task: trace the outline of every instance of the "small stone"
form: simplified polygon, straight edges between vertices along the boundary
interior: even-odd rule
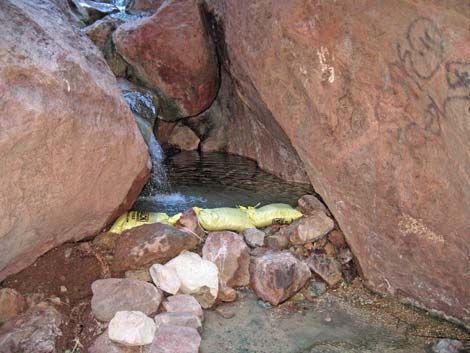
[[[158,264],[154,264],[150,269],[150,274],[153,281],[156,286],[165,292],[171,294],[176,294],[179,290],[181,286],[181,282],[175,269]]]
[[[201,321],[197,316],[190,312],[166,312],[159,314],[155,317],[155,321],[157,329],[163,325],[170,325],[186,327],[191,327],[199,331],[203,330],[202,329],[202,325]]]
[[[258,299],[257,302],[257,303],[261,308],[266,309],[272,308],[272,306],[269,302],[261,300],[262,299]]]
[[[237,292],[233,288],[227,287],[219,287],[218,298],[220,300],[224,302],[232,302],[236,300],[237,296]]]
[[[228,308],[225,306],[218,306],[215,310],[216,312],[224,318],[226,319],[230,319],[234,317],[236,315],[234,311],[232,309]]]
[[[313,280],[304,288],[304,295],[307,299],[316,298],[320,296],[326,292],[327,288],[326,284],[325,283],[321,281],[317,281]]]
[[[190,294],[196,298],[203,308],[208,308],[213,305],[217,297],[219,285],[218,272],[218,268],[213,262],[202,259],[198,254],[190,252],[183,251],[180,255],[169,261],[165,266],[176,271],[177,275],[181,282],[180,292],[184,294]]]
[[[66,250],[65,248],[64,254],[65,258],[70,258],[71,254],[72,254],[73,248],[67,248]]]
[[[212,262],[217,266],[219,273],[219,286],[224,287],[239,287],[248,285],[250,276],[249,270],[250,258],[249,249],[242,237],[236,233],[228,231],[210,232],[202,250],[204,259]]]
[[[84,28],[81,31],[87,35],[90,39],[98,48],[102,49],[104,46],[107,40],[115,29],[124,21],[116,17],[107,16],[103,18]]]
[[[148,315],[154,314],[158,310],[162,297],[160,291],[153,285],[149,283],[133,279],[126,279],[111,278],[94,281],[92,285],[93,296],[91,302],[92,311],[96,318],[101,321],[110,321],[118,311],[140,311]]]
[[[255,247],[264,246],[264,241],[266,234],[262,231],[254,228],[252,229],[248,229],[242,232],[246,242],[249,246],[254,248]]]
[[[180,294],[172,296],[168,297],[166,301],[164,301],[162,305],[165,311],[174,313],[189,312],[193,314],[197,317],[203,322],[204,314],[201,306],[195,298],[189,295]]]
[[[328,240],[337,248],[343,248],[347,247],[347,244],[343,233],[339,230],[332,230],[328,235]]]
[[[152,343],[156,329],[156,325],[153,320],[140,311],[118,311],[111,320],[108,327],[108,335],[110,340],[126,345],[133,346],[143,346]]]
[[[464,348],[463,343],[457,340],[449,339],[442,339],[432,347],[432,351],[435,353],[458,353]]]
[[[62,285],[61,287],[60,285],[60,292],[63,293],[67,292],[67,288],[66,287]]]
[[[342,248],[344,249],[340,249],[338,255],[337,253],[337,258],[341,265],[344,265],[352,261],[353,257],[351,250],[347,248]]]
[[[125,278],[133,279],[145,282],[152,282],[152,279],[150,274],[148,270],[144,269],[139,269],[141,270],[130,270],[125,272]]]
[[[0,324],[9,320],[10,319],[15,317],[21,313],[26,309],[26,301],[24,297],[18,292],[14,289],[10,288],[2,288],[0,291]]]
[[[287,236],[292,244],[298,245],[302,245],[307,243],[316,241],[328,234],[334,227],[334,223],[332,219],[326,215],[323,211],[315,211],[310,215],[295,221],[287,227],[281,230],[278,234]]]
[[[168,325],[164,325],[159,328],[150,348],[149,353],[198,353],[201,340],[200,336],[197,330],[191,327],[187,327]]]
[[[311,271],[315,273],[321,277],[329,286],[334,286],[342,281],[342,276],[339,264],[332,256],[325,254],[317,253],[313,253],[306,260],[306,262]]]
[[[336,249],[332,243],[328,242],[327,242],[324,247],[326,254],[333,256],[335,256],[337,253]]]
[[[200,140],[198,136],[188,127],[181,124],[177,124],[173,130],[168,140],[168,143],[182,150],[190,151],[197,150]]]
[[[273,250],[284,250],[288,248],[289,246],[289,240],[287,236],[276,234],[268,236],[265,239],[265,243],[267,247]]]
[[[317,211],[322,211],[328,214],[329,213],[327,208],[326,207],[318,198],[313,195],[303,195],[298,201],[298,205],[300,209],[301,212],[305,215],[310,215],[316,212]]]
[[[92,344],[89,348],[89,353],[143,353],[148,351],[149,346],[141,346],[126,346],[110,340],[107,328],[103,333],[94,340]]]
[[[100,250],[105,251],[110,251],[114,249],[116,242],[116,241],[120,236],[120,234],[118,234],[110,232],[104,232],[95,237],[92,242],[93,246]]]

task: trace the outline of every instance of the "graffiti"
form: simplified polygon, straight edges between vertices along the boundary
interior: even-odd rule
[[[462,88],[470,88],[470,63],[466,63],[453,61],[446,63],[446,78],[449,88],[453,89]]]

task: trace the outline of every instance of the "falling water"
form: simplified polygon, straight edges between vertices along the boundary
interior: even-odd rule
[[[148,184],[149,190],[152,194],[156,192],[163,193],[169,193],[171,190],[164,161],[165,158],[163,150],[160,145],[157,141],[153,133],[150,136],[148,144],[152,165],[151,178]]]

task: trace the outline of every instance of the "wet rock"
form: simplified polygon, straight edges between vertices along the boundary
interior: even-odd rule
[[[145,282],[152,282],[152,279],[150,274],[148,270],[144,269],[139,269],[141,270],[134,270],[126,271],[124,275],[126,279],[127,278],[137,280]]]
[[[129,105],[133,113],[148,122],[151,128],[155,125],[158,113],[158,99],[156,95],[149,90],[134,84],[125,79],[121,78],[118,81],[118,85],[121,90],[123,94],[125,99]]]
[[[184,294],[190,294],[196,298],[203,308],[208,308],[213,305],[218,294],[219,282],[218,268],[213,262],[202,259],[198,254],[185,251],[183,251],[180,255],[169,261],[165,266],[176,271],[177,275],[181,282],[180,292]]]
[[[195,248],[198,244],[198,239],[193,235],[182,231],[172,226],[159,223],[155,223],[133,228],[123,233],[117,240],[114,261],[112,267],[114,271],[123,271],[133,269],[138,269],[154,263],[163,263],[179,254],[183,250],[190,250]]]
[[[347,244],[343,233],[339,230],[332,230],[328,235],[328,239],[335,247],[340,248],[346,248],[347,246]]]
[[[109,323],[108,332],[109,339],[120,344],[131,346],[143,346],[152,343],[156,329],[156,325],[154,321],[143,313],[139,311],[118,311]]]
[[[306,260],[306,262],[311,271],[315,273],[321,277],[329,286],[334,286],[342,281],[342,276],[340,266],[336,259],[329,255],[321,253],[312,253]]]
[[[190,327],[195,329],[201,332],[202,328],[202,324],[200,319],[193,313],[189,312],[167,312],[159,314],[155,317],[155,322],[158,330],[162,325],[169,325],[186,327]]]
[[[279,233],[279,235],[287,236],[292,244],[299,245],[318,240],[326,235],[334,228],[334,221],[322,211],[315,211],[310,215],[295,221],[287,227],[282,229]]]
[[[15,317],[26,309],[26,301],[24,297],[18,292],[14,289],[10,288],[0,288],[0,324],[1,324],[10,319]]]
[[[174,127],[168,141],[169,144],[174,146],[181,150],[191,151],[193,150],[197,150],[199,145],[200,140],[193,130],[186,126],[181,124],[179,124]]]
[[[435,353],[459,353],[464,348],[463,343],[457,340],[449,339],[442,339],[432,347],[432,351]]]
[[[265,243],[267,247],[273,250],[284,250],[288,248],[290,243],[289,239],[286,235],[280,234],[276,234],[268,236],[265,239]]]
[[[150,345],[144,346],[126,346],[113,341],[109,339],[109,334],[107,329],[102,334],[95,339],[89,348],[89,353],[147,353]]]
[[[124,22],[121,19],[109,16],[107,16],[82,29],[82,33],[83,31],[102,52],[106,42],[116,28]]]
[[[3,353],[56,353],[56,340],[58,336],[62,335],[60,328],[63,319],[60,313],[52,306],[44,302],[32,307],[21,315],[7,322],[0,327],[0,351]]]
[[[197,330],[193,328],[169,325],[163,325],[158,330],[150,348],[149,353],[198,353],[201,340],[200,336]]]
[[[195,234],[201,238],[205,236],[205,232],[201,226],[200,225],[198,220],[197,215],[194,210],[191,208],[184,212],[184,213],[177,223],[176,226],[177,228],[190,233]]]
[[[253,259],[250,266],[250,270],[251,276],[250,285],[258,297],[275,305],[279,304],[289,298],[302,288],[311,275],[308,266],[294,257],[290,252],[283,252],[281,253],[272,253]]]
[[[130,0],[126,8],[128,11],[132,13],[137,12],[148,12],[152,13],[158,10],[158,9],[162,4],[165,0]]]
[[[322,211],[327,214],[329,214],[329,212],[325,205],[315,196],[313,195],[303,195],[298,201],[298,205],[299,207],[301,212],[305,215],[310,215],[314,214],[318,211]]]
[[[204,259],[215,263],[219,271],[219,281],[220,287],[239,287],[248,285],[250,276],[249,270],[250,258],[249,249],[241,236],[233,232],[227,231],[215,232],[210,233],[204,244],[202,251]]]
[[[175,295],[179,290],[181,286],[181,282],[175,269],[158,264],[154,264],[150,269],[150,274],[155,285],[162,290],[167,293]]]
[[[255,247],[264,246],[264,239],[266,235],[263,231],[256,229],[248,229],[244,231],[243,230],[243,235],[246,242],[249,246],[254,248]]]
[[[129,22],[122,25],[114,32],[113,37],[115,45],[118,51],[133,67],[139,79],[152,89],[158,92],[161,99],[161,110],[160,115],[166,120],[176,120],[180,118],[195,115],[206,109],[210,105],[216,94],[218,86],[218,67],[213,46],[206,33],[200,14],[199,8],[195,0],[181,0],[179,1],[167,1],[156,14],[138,21]]]
[[[85,23],[90,24],[111,13],[118,12],[118,8],[112,4],[97,1],[87,0],[69,0],[75,5],[75,9]]]
[[[193,314],[198,317],[202,322],[204,318],[204,314],[200,304],[198,302],[194,297],[190,295],[180,294],[168,297],[162,304],[162,305],[166,312],[174,313],[189,312]]]
[[[237,298],[237,292],[233,288],[227,287],[219,287],[219,290],[217,299],[224,302],[232,302],[236,300]]]
[[[117,311],[140,311],[148,315],[157,312],[162,296],[158,289],[150,283],[132,279],[125,279],[111,278],[94,281],[92,285],[93,296],[91,302],[92,312],[98,320],[105,321],[111,320]]]
[[[116,81],[97,48],[84,35],[80,35],[67,18],[55,4],[60,1],[2,0],[0,4],[0,20],[2,27],[0,46],[0,87],[1,100],[0,115],[9,117],[1,123],[0,163],[2,171],[0,178],[0,194],[2,198],[2,212],[0,230],[0,280],[26,267],[47,251],[67,241],[76,241],[99,233],[103,227],[131,206],[140,192],[149,175],[149,159],[147,149],[124,99],[116,85]],[[18,223],[20,213],[22,221]]]

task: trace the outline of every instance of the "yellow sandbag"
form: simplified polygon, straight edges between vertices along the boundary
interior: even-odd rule
[[[113,225],[109,231],[115,233],[120,234],[126,230],[146,224],[159,223],[169,224],[169,216],[165,213],[147,212],[135,211],[131,211],[120,216]],[[174,217],[178,215],[172,216]]]
[[[168,218],[168,223],[172,225],[174,225],[179,221],[183,214],[183,213],[179,212],[181,213],[176,214],[173,216]]]
[[[276,204],[270,204],[259,208],[251,207],[246,207],[240,206],[240,209],[245,213],[246,213],[251,222],[258,228],[266,227],[273,224],[290,224],[295,220],[300,218],[304,215],[287,204],[278,203]]]
[[[193,209],[197,214],[199,222],[203,228],[209,231],[218,231],[227,230],[238,231],[240,232],[250,228],[256,228],[250,221],[246,214],[240,210],[235,208],[226,208],[204,209],[193,207]]]

